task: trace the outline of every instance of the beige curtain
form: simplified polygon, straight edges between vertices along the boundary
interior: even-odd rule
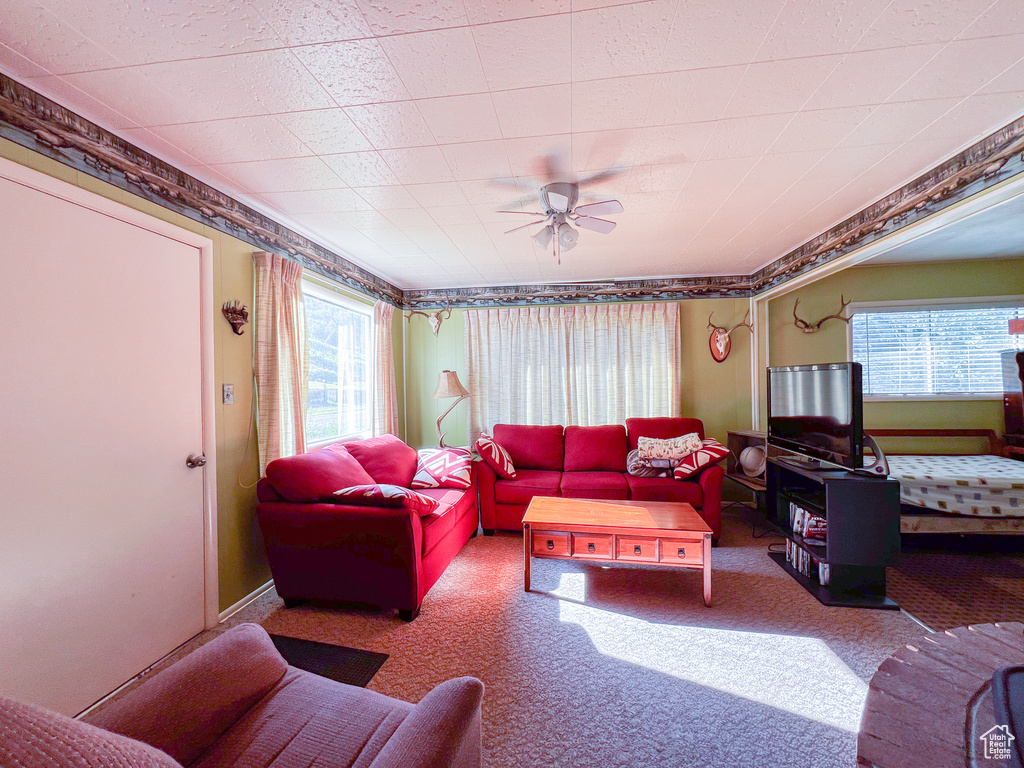
[[[267,464],[277,458],[305,452],[304,420],[307,380],[305,344],[305,325],[301,285],[302,265],[275,254],[261,252],[254,254],[256,277],[255,310],[255,369],[258,398],[258,433],[261,474],[265,472]]]
[[[489,431],[495,423],[590,425],[623,423],[629,417],[681,415],[681,397],[679,308],[677,303],[634,303],[477,310],[467,311],[465,339],[468,387],[471,393],[469,435],[471,443],[481,431]]]
[[[397,405],[392,331],[395,306],[379,300],[374,306],[374,327],[375,333],[374,354],[375,358],[373,371],[374,381],[373,401],[374,405],[373,422],[373,435],[389,433],[398,436]]]

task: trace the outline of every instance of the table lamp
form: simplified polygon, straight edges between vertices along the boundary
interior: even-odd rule
[[[437,419],[436,426],[439,442],[439,447],[444,448],[449,447],[444,442],[444,435],[441,430],[441,422],[460,402],[468,397],[470,393],[461,383],[456,373],[449,370],[444,370],[440,373],[438,384],[432,396],[434,400],[457,398],[447,410]]]

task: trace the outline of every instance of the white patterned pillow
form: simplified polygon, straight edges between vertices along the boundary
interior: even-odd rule
[[[411,488],[447,488],[466,489],[471,487],[471,454],[469,450],[458,448],[419,449],[416,473],[411,483]]]
[[[639,436],[637,448],[639,457],[646,460],[654,460],[658,459],[678,461],[700,449],[702,443],[698,433],[694,432],[674,438],[666,439],[659,439]]]

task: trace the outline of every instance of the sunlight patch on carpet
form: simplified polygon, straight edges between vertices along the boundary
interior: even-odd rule
[[[668,675],[753,701],[853,733],[858,732],[868,686],[822,641],[814,638],[654,623],[577,603],[560,600],[561,622],[577,624],[586,632],[600,653]]]
[[[561,574],[558,587],[554,590],[550,591],[549,594],[565,599],[580,602],[586,601],[586,573],[565,573]]]

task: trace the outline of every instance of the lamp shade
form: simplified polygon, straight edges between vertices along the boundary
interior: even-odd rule
[[[447,370],[443,370],[440,374],[437,386],[432,396],[432,399],[446,399],[456,397],[469,396],[469,392],[458,379],[457,373]]]
[[[562,248],[567,250],[574,246],[578,238],[578,232],[567,223],[563,222],[559,226],[557,231],[558,235],[559,243]]]
[[[547,246],[553,237],[553,227],[549,224],[533,236],[533,240],[538,246],[543,248]]]

